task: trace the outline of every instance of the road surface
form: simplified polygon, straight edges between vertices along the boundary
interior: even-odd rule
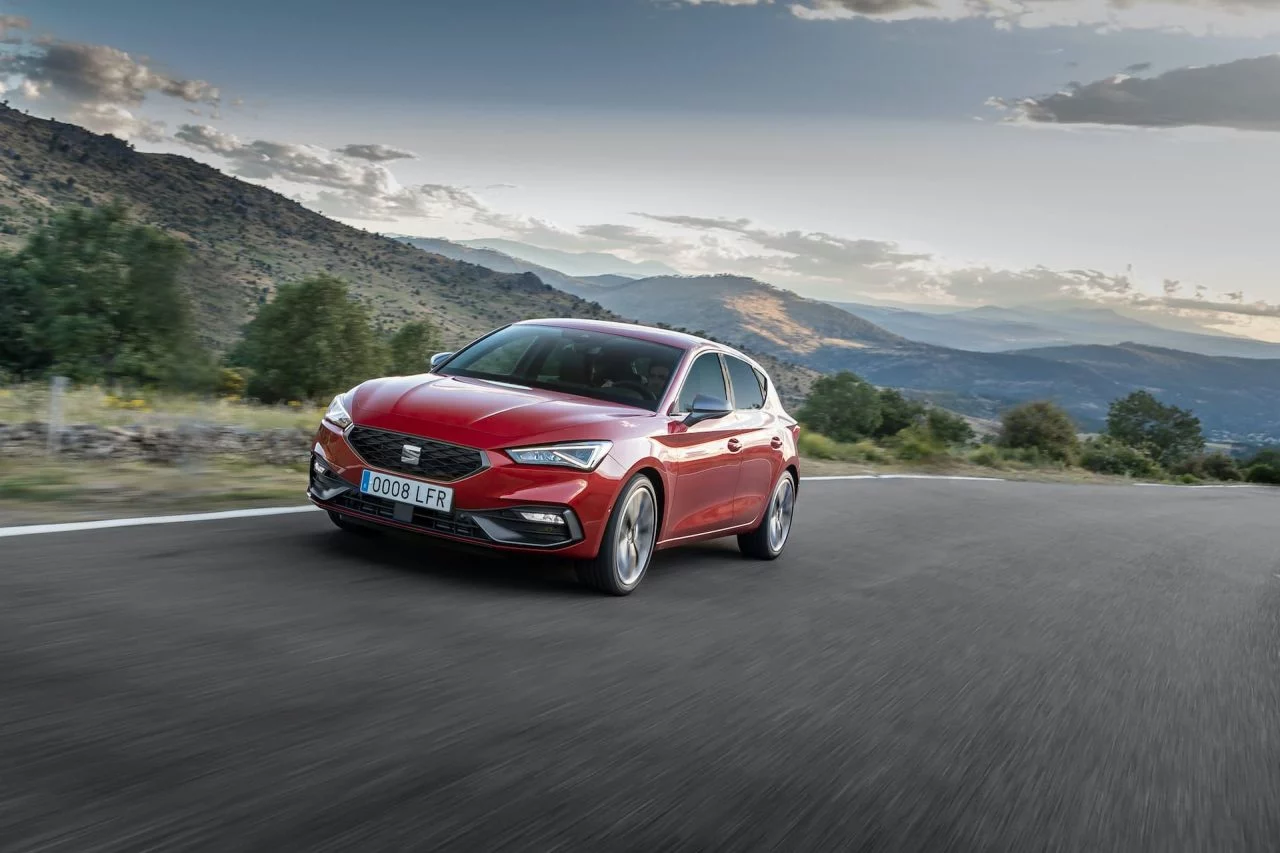
[[[0,850],[19,851],[349,850],[552,851],[1276,851],[1280,837],[1280,491],[888,480],[805,483],[787,555],[775,564],[741,560],[731,540],[662,554],[637,594],[617,600],[584,592],[562,567],[462,556],[397,538],[369,539],[338,532],[320,513],[0,538]]]

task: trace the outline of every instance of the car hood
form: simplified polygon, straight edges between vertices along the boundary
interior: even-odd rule
[[[356,388],[350,414],[358,424],[484,447],[520,442],[537,442],[549,438],[583,438],[600,436],[558,434],[612,422],[651,416],[643,410],[549,391],[516,387],[475,379],[427,374],[422,376],[396,377],[370,381]]]

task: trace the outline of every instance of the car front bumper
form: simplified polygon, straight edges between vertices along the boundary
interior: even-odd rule
[[[309,499],[321,508],[358,520],[494,549],[528,552],[554,552],[565,557],[594,557],[618,484],[608,471],[587,472],[517,465],[502,454],[486,451],[486,465],[476,473],[451,482],[420,479],[452,488],[454,496],[450,513],[416,507],[359,492],[359,481],[365,469],[409,477],[404,471],[393,471],[368,465],[338,428],[326,422],[318,429],[312,451],[307,493]],[[555,514],[562,523],[529,521],[520,514],[520,510]]]

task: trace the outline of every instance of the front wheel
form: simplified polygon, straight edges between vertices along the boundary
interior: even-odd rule
[[[759,525],[751,531],[737,537],[740,550],[746,556],[757,559],[772,560],[780,556],[788,539],[793,519],[796,494],[796,483],[792,473],[786,469],[776,485]]]
[[[613,595],[627,595],[637,587],[646,573],[655,549],[658,535],[658,505],[655,491],[651,481],[641,473],[629,481],[622,491],[607,525],[597,557],[579,563],[576,568],[580,581],[592,588]]]

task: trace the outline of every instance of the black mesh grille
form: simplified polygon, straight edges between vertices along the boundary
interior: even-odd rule
[[[456,480],[477,472],[484,466],[484,455],[479,450],[438,442],[410,435],[390,432],[355,425],[348,436],[349,443],[369,465],[387,470],[444,482]],[[419,461],[415,463],[403,461],[405,445],[420,449]]]
[[[468,518],[456,515],[443,515],[414,507],[412,519],[408,524],[416,528],[442,533],[464,538],[479,540],[486,539],[482,530]],[[351,491],[338,496],[329,504],[371,516],[395,521],[395,502],[374,496]]]

